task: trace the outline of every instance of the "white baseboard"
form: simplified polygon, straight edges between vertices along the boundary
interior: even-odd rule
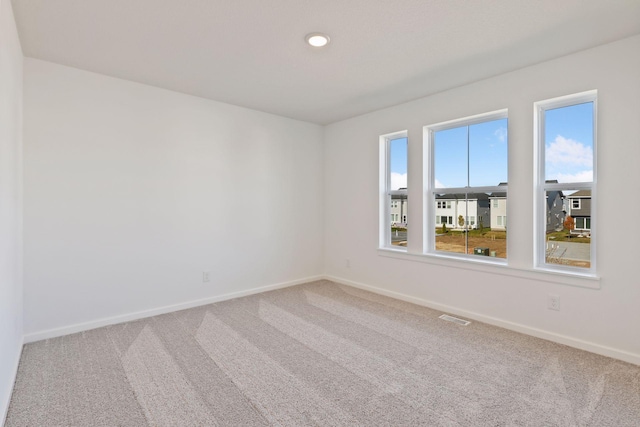
[[[464,317],[565,345],[638,365],[640,365],[640,355],[586,341],[576,338],[547,331],[446,305],[420,298],[329,275],[318,275],[295,280],[197,300],[122,315],[99,319],[92,321],[37,332],[25,335],[23,343],[28,343],[75,333],[111,325],[158,315],[227,300],[323,279],[365,290],[459,316]]]
[[[20,339],[19,350],[18,356],[13,367],[13,373],[12,380],[10,384],[9,392],[6,402],[0,402],[0,420],[0,426],[4,426],[7,418],[9,406],[11,398],[17,377],[19,366],[24,345],[24,337]]]
[[[345,285],[365,290],[400,300],[409,302],[437,310],[489,324],[550,341],[620,360],[640,366],[640,355],[567,336],[492,317],[423,299],[400,293],[329,275],[325,275],[324,279]]]
[[[106,326],[140,319],[168,313],[227,300],[259,293],[288,287],[300,284],[323,279],[325,277],[320,275],[250,289],[181,303],[156,308],[127,314],[104,318],[57,328],[36,332],[25,335],[24,342],[29,343],[42,340],[71,334]]]

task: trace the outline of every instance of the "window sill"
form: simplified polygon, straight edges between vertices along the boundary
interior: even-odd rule
[[[593,289],[600,289],[600,277],[588,274],[582,274],[568,273],[551,270],[546,270],[538,268],[525,269],[512,267],[508,265],[506,260],[500,259],[488,259],[479,256],[477,260],[471,257],[467,258],[437,254],[409,253],[405,250],[401,250],[389,248],[379,248],[378,251],[379,256],[449,267],[514,277],[538,281],[548,282],[571,286]]]
[[[407,255],[408,253],[407,249],[406,247],[398,246],[393,246],[391,247],[379,247],[378,250],[387,252],[391,254],[403,254]]]

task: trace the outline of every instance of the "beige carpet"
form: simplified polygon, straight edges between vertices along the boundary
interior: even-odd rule
[[[640,426],[640,367],[475,322],[466,327],[438,319],[440,312],[325,281],[321,281],[31,344],[25,346],[6,426],[468,426]]]

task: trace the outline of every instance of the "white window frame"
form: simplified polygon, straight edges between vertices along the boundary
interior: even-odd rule
[[[571,95],[563,96],[534,103],[534,183],[535,187],[534,202],[534,269],[559,272],[569,274],[596,277],[596,235],[597,227],[594,227],[596,221],[597,153],[597,90],[592,90]],[[585,103],[593,102],[593,182],[559,183],[546,183],[545,178],[545,143],[544,139],[545,131],[545,111]],[[591,217],[590,268],[585,268],[548,263],[545,262],[546,240],[546,219],[545,194],[549,191],[565,191],[567,190],[591,190]],[[573,202],[570,202],[571,209],[578,209],[573,207]]]
[[[439,131],[501,119],[508,119],[508,108],[425,126],[423,130],[423,183],[425,190],[424,199],[423,250],[426,254],[450,258],[455,258],[493,264],[507,264],[507,258],[479,257],[474,255],[437,251],[435,247],[435,228],[433,228],[437,193],[456,194],[502,192],[508,195],[508,185],[502,185],[474,187],[448,188],[444,189],[435,187],[434,163],[435,159],[435,133]]]
[[[390,180],[391,175],[390,164],[390,141],[402,138],[407,138],[407,154],[409,149],[408,144],[408,131],[404,130],[379,136],[379,236],[379,248],[406,252],[408,248],[399,246],[393,246],[391,243],[391,226],[390,217],[391,195],[407,195],[407,190],[390,190],[391,183]]]
[[[581,208],[581,199],[577,198],[574,198],[571,200],[572,204],[571,209],[574,210],[572,209],[580,210]],[[574,206],[574,203],[577,202],[577,206]]]

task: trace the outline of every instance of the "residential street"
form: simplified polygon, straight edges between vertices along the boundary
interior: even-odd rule
[[[590,261],[590,249],[591,245],[586,243],[562,242],[557,242],[547,241],[547,248],[550,249],[553,245],[559,248],[556,252],[557,254],[561,254],[565,248],[566,250],[562,258],[567,259],[573,260]]]

